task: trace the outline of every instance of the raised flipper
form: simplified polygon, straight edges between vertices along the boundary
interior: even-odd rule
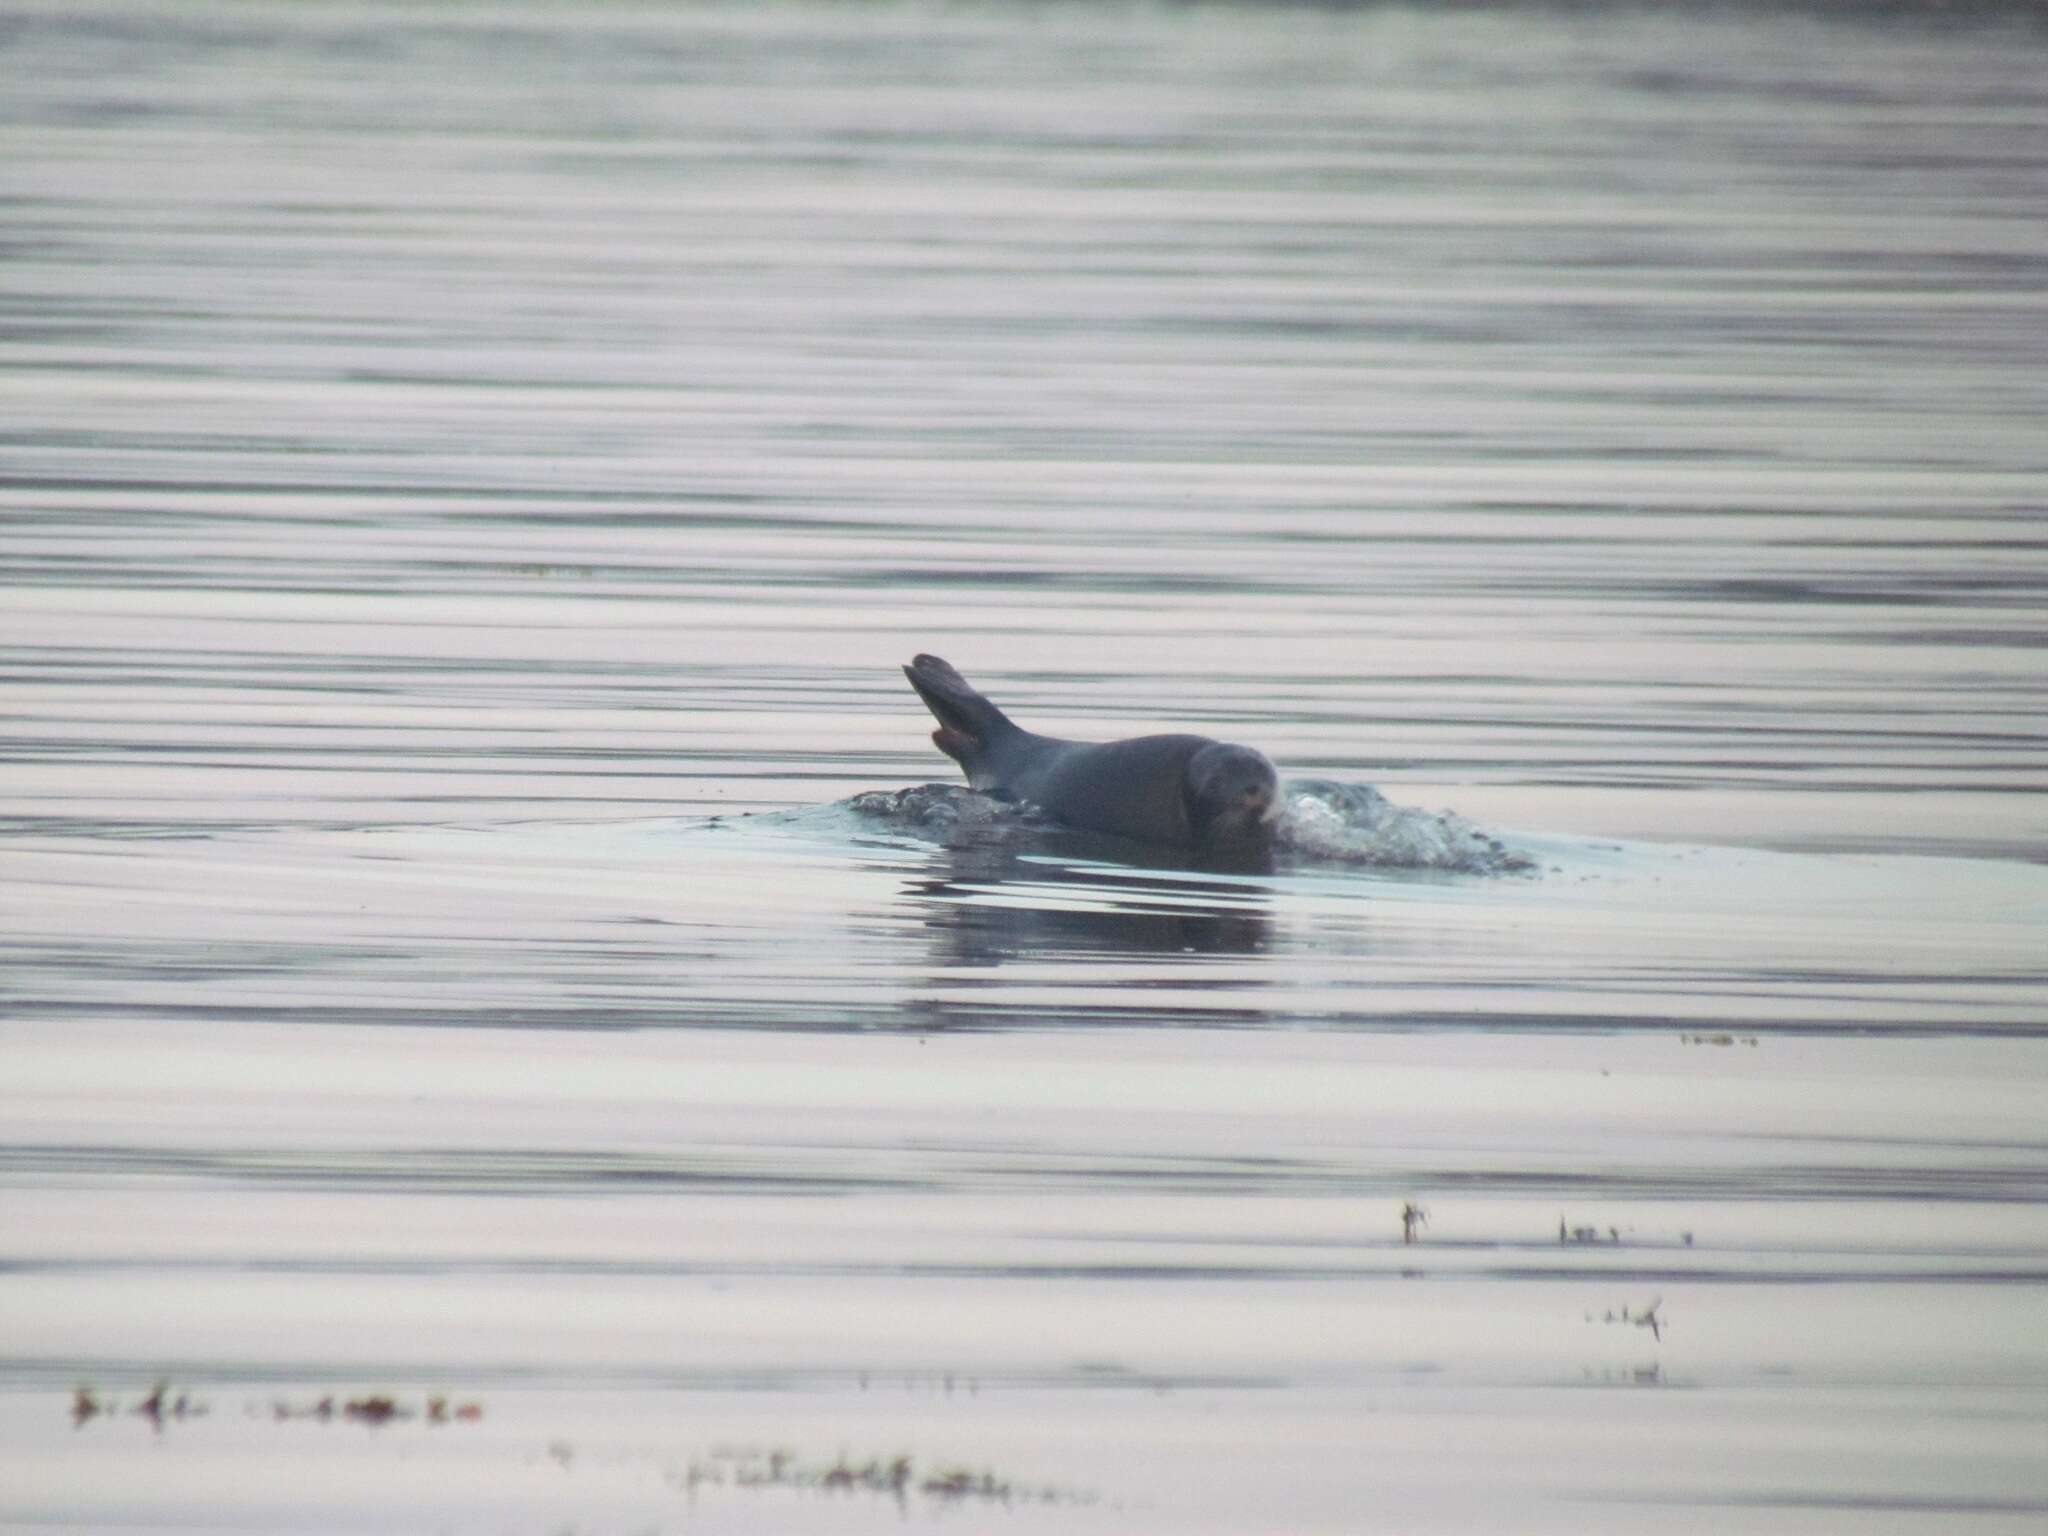
[[[960,763],[975,788],[985,787],[983,768],[987,754],[1006,739],[1023,733],[990,701],[973,688],[951,664],[935,656],[920,653],[904,670],[906,677],[940,724],[931,739],[940,750]]]

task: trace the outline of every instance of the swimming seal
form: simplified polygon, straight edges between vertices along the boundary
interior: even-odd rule
[[[1033,804],[1072,827],[1155,843],[1202,849],[1264,847],[1278,812],[1278,777],[1271,762],[1256,750],[1195,735],[1153,735],[1098,745],[1040,736],[1017,726],[943,659],[919,654],[903,671],[940,724],[931,737],[940,750],[961,764],[972,788]]]

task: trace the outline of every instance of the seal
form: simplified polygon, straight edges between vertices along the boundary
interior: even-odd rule
[[[1018,727],[945,660],[921,653],[903,671],[940,725],[931,735],[935,746],[962,766],[973,789],[1035,805],[1067,826],[1154,843],[1208,850],[1258,849],[1268,846],[1279,806],[1277,773],[1269,759],[1253,749],[1196,735],[1153,735],[1099,744],[1076,742],[1036,734]]]

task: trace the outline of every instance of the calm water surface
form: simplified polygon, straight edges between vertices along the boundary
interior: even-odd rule
[[[2012,19],[1842,23],[1760,7],[1682,18],[1532,10],[25,4],[0,21],[0,1525],[511,1530],[1585,1531],[2039,1531],[2048,1472],[2048,35]],[[1402,805],[1456,810],[1535,860],[1512,877],[1297,862],[1271,875],[1201,873],[1094,849],[962,845],[849,811],[849,796],[952,777],[897,666],[918,649],[949,656],[1029,725],[1079,737],[1189,728],[1261,744],[1289,775],[1376,785]]]

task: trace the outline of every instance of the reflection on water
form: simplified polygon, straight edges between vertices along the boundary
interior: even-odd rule
[[[2033,1532],[2048,1509],[2038,1428],[2048,1413],[2048,924],[2043,420],[2048,418],[2048,59],[2025,8],[1777,10],[506,6],[25,1],[0,20],[0,1236],[0,1522],[137,1528],[880,1529],[995,1510],[922,1487],[994,1471],[1009,1527],[1175,1531],[1584,1530],[1589,1506],[1631,1528],[1865,1531],[1874,1521]],[[936,755],[899,663],[939,651],[1027,719],[1077,740],[1186,729],[1258,745],[1311,794],[1272,869],[1215,870],[973,811]],[[461,1424],[299,1410],[440,1396],[481,1410]],[[75,1415],[77,1387],[132,1406],[164,1380],[214,1412]],[[910,1457],[919,1498],[859,1488]]]
[[[905,885],[904,896],[926,909],[934,940],[934,965],[978,969],[1018,960],[1099,956],[1250,954],[1266,947],[1270,934],[1267,893],[1250,881],[1227,885],[1096,864],[1076,866],[1042,855],[1020,856],[1013,847],[984,845],[946,848],[927,875]]]

